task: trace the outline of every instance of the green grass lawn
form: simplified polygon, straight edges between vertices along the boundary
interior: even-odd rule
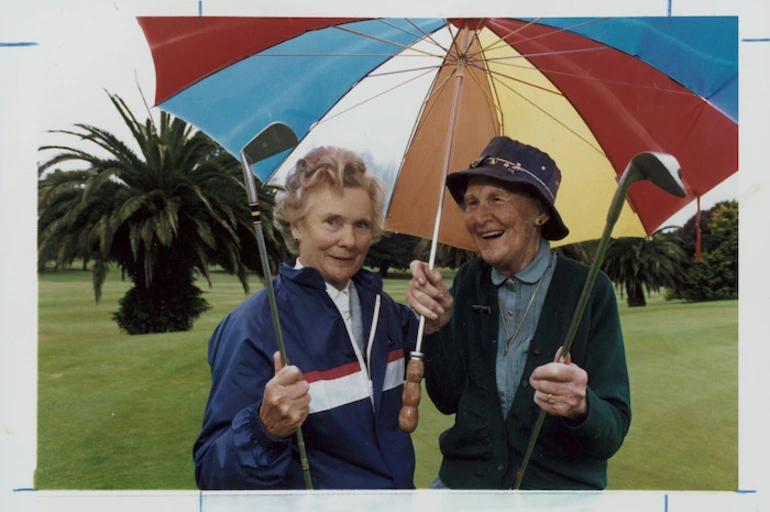
[[[215,273],[213,289],[201,285],[213,307],[198,320],[191,332],[136,336],[122,334],[110,317],[130,283],[121,281],[118,271],[109,274],[100,304],[94,302],[89,272],[71,270],[45,273],[39,276],[39,346],[38,461],[35,482],[38,489],[194,489],[192,445],[198,433],[209,386],[209,371],[206,360],[208,336],[222,317],[246,297],[238,280],[231,276]],[[738,302],[734,301],[693,304],[666,301],[654,296],[645,308],[627,308],[621,300],[621,314],[631,378],[633,419],[627,441],[610,463],[609,489],[735,490],[738,482]],[[437,437],[453,420],[436,412],[425,394],[420,407],[420,423],[413,437],[417,452],[416,486],[423,489],[435,477],[440,461]],[[397,300],[403,301],[407,279],[387,279],[385,288]],[[255,290],[260,284],[256,278],[251,281]]]

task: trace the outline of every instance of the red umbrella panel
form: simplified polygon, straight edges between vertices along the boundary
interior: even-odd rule
[[[737,171],[737,17],[608,18],[602,19],[394,19],[143,17],[138,19],[150,45],[156,69],[156,105],[202,129],[236,156],[247,141],[272,121],[285,121],[302,139],[293,153],[254,167],[258,179],[279,184],[287,169],[307,150],[320,145],[342,145],[361,153],[388,187],[387,229],[431,239],[445,174],[466,168],[494,135],[506,135],[547,151],[563,172],[556,204],[571,233],[561,244],[600,238],[619,175],[634,155],[647,150],[670,153],[680,161],[689,197],[675,198],[645,183],[634,184],[614,232],[616,236],[645,236],[656,230],[672,215]],[[449,199],[443,209],[439,242],[474,250],[464,227],[460,209]]]

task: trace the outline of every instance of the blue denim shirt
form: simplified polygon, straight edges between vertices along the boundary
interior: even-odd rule
[[[497,286],[501,309],[500,313],[496,363],[496,378],[501,409],[504,417],[507,415],[521,381],[530,342],[535,333],[545,297],[555,268],[555,253],[550,252],[550,243],[543,238],[538,253],[530,264],[510,278],[493,269],[491,275],[492,282]],[[524,316],[533,294],[537,289],[537,293],[528,311]],[[507,327],[508,334],[515,338],[507,342],[506,330],[503,321]]]

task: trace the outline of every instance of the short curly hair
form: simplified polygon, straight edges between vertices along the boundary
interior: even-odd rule
[[[345,188],[363,188],[368,194],[372,203],[372,219],[373,243],[380,239],[384,230],[384,213],[385,193],[383,185],[379,178],[367,170],[365,163],[355,152],[338,147],[326,146],[313,149],[296,163],[295,167],[290,171],[282,188],[276,195],[276,205],[274,211],[274,222],[281,232],[291,254],[297,255],[299,250],[299,242],[292,237],[291,224],[302,220],[307,214],[309,205],[305,198],[318,187],[329,186],[341,192]]]

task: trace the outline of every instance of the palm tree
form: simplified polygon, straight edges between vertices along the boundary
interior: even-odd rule
[[[626,237],[613,240],[607,248],[602,266],[603,270],[620,289],[625,289],[629,307],[646,306],[644,290],[658,292],[661,287],[676,287],[688,263],[687,256],[678,244],[674,235],[658,231],[648,238]]]
[[[46,226],[44,231],[38,230],[38,271],[44,271],[49,260],[55,262],[54,271],[62,265],[71,264],[74,259],[81,258],[85,269],[90,259],[86,230],[80,230],[76,236],[68,236],[68,230],[61,229],[64,217],[79,203],[85,190],[84,185],[88,173],[82,171],[76,171],[66,172],[57,170],[39,181],[38,188],[38,226]]]
[[[139,155],[109,131],[79,123],[75,131],[57,131],[94,144],[109,156],[103,157],[70,146],[43,146],[40,150],[58,150],[58,154],[39,166],[41,174],[61,163],[73,161],[87,164],[79,171],[54,172],[41,179],[39,189],[39,259],[43,265],[50,259],[69,264],[76,256],[91,260],[95,298],[99,300],[109,265],[117,265],[135,284],[121,300],[119,310],[114,316],[120,327],[130,334],[187,330],[198,316],[210,307],[194,283],[197,274],[204,276],[211,287],[210,266],[217,265],[238,278],[248,293],[248,269],[261,270],[243,182],[234,177],[234,169],[240,169],[238,162],[208,137],[181,120],[162,112],[157,126],[150,117],[141,124],[120,97],[110,94],[110,99],[130,131],[139,149]],[[280,235],[265,222],[266,237],[271,248],[269,255],[274,266],[287,255]],[[272,195],[264,190],[261,195],[263,209],[272,205]]]
[[[599,240],[588,240],[586,241],[573,243],[556,247],[555,251],[566,257],[576,260],[590,266],[594,260],[597,248],[599,244]]]

